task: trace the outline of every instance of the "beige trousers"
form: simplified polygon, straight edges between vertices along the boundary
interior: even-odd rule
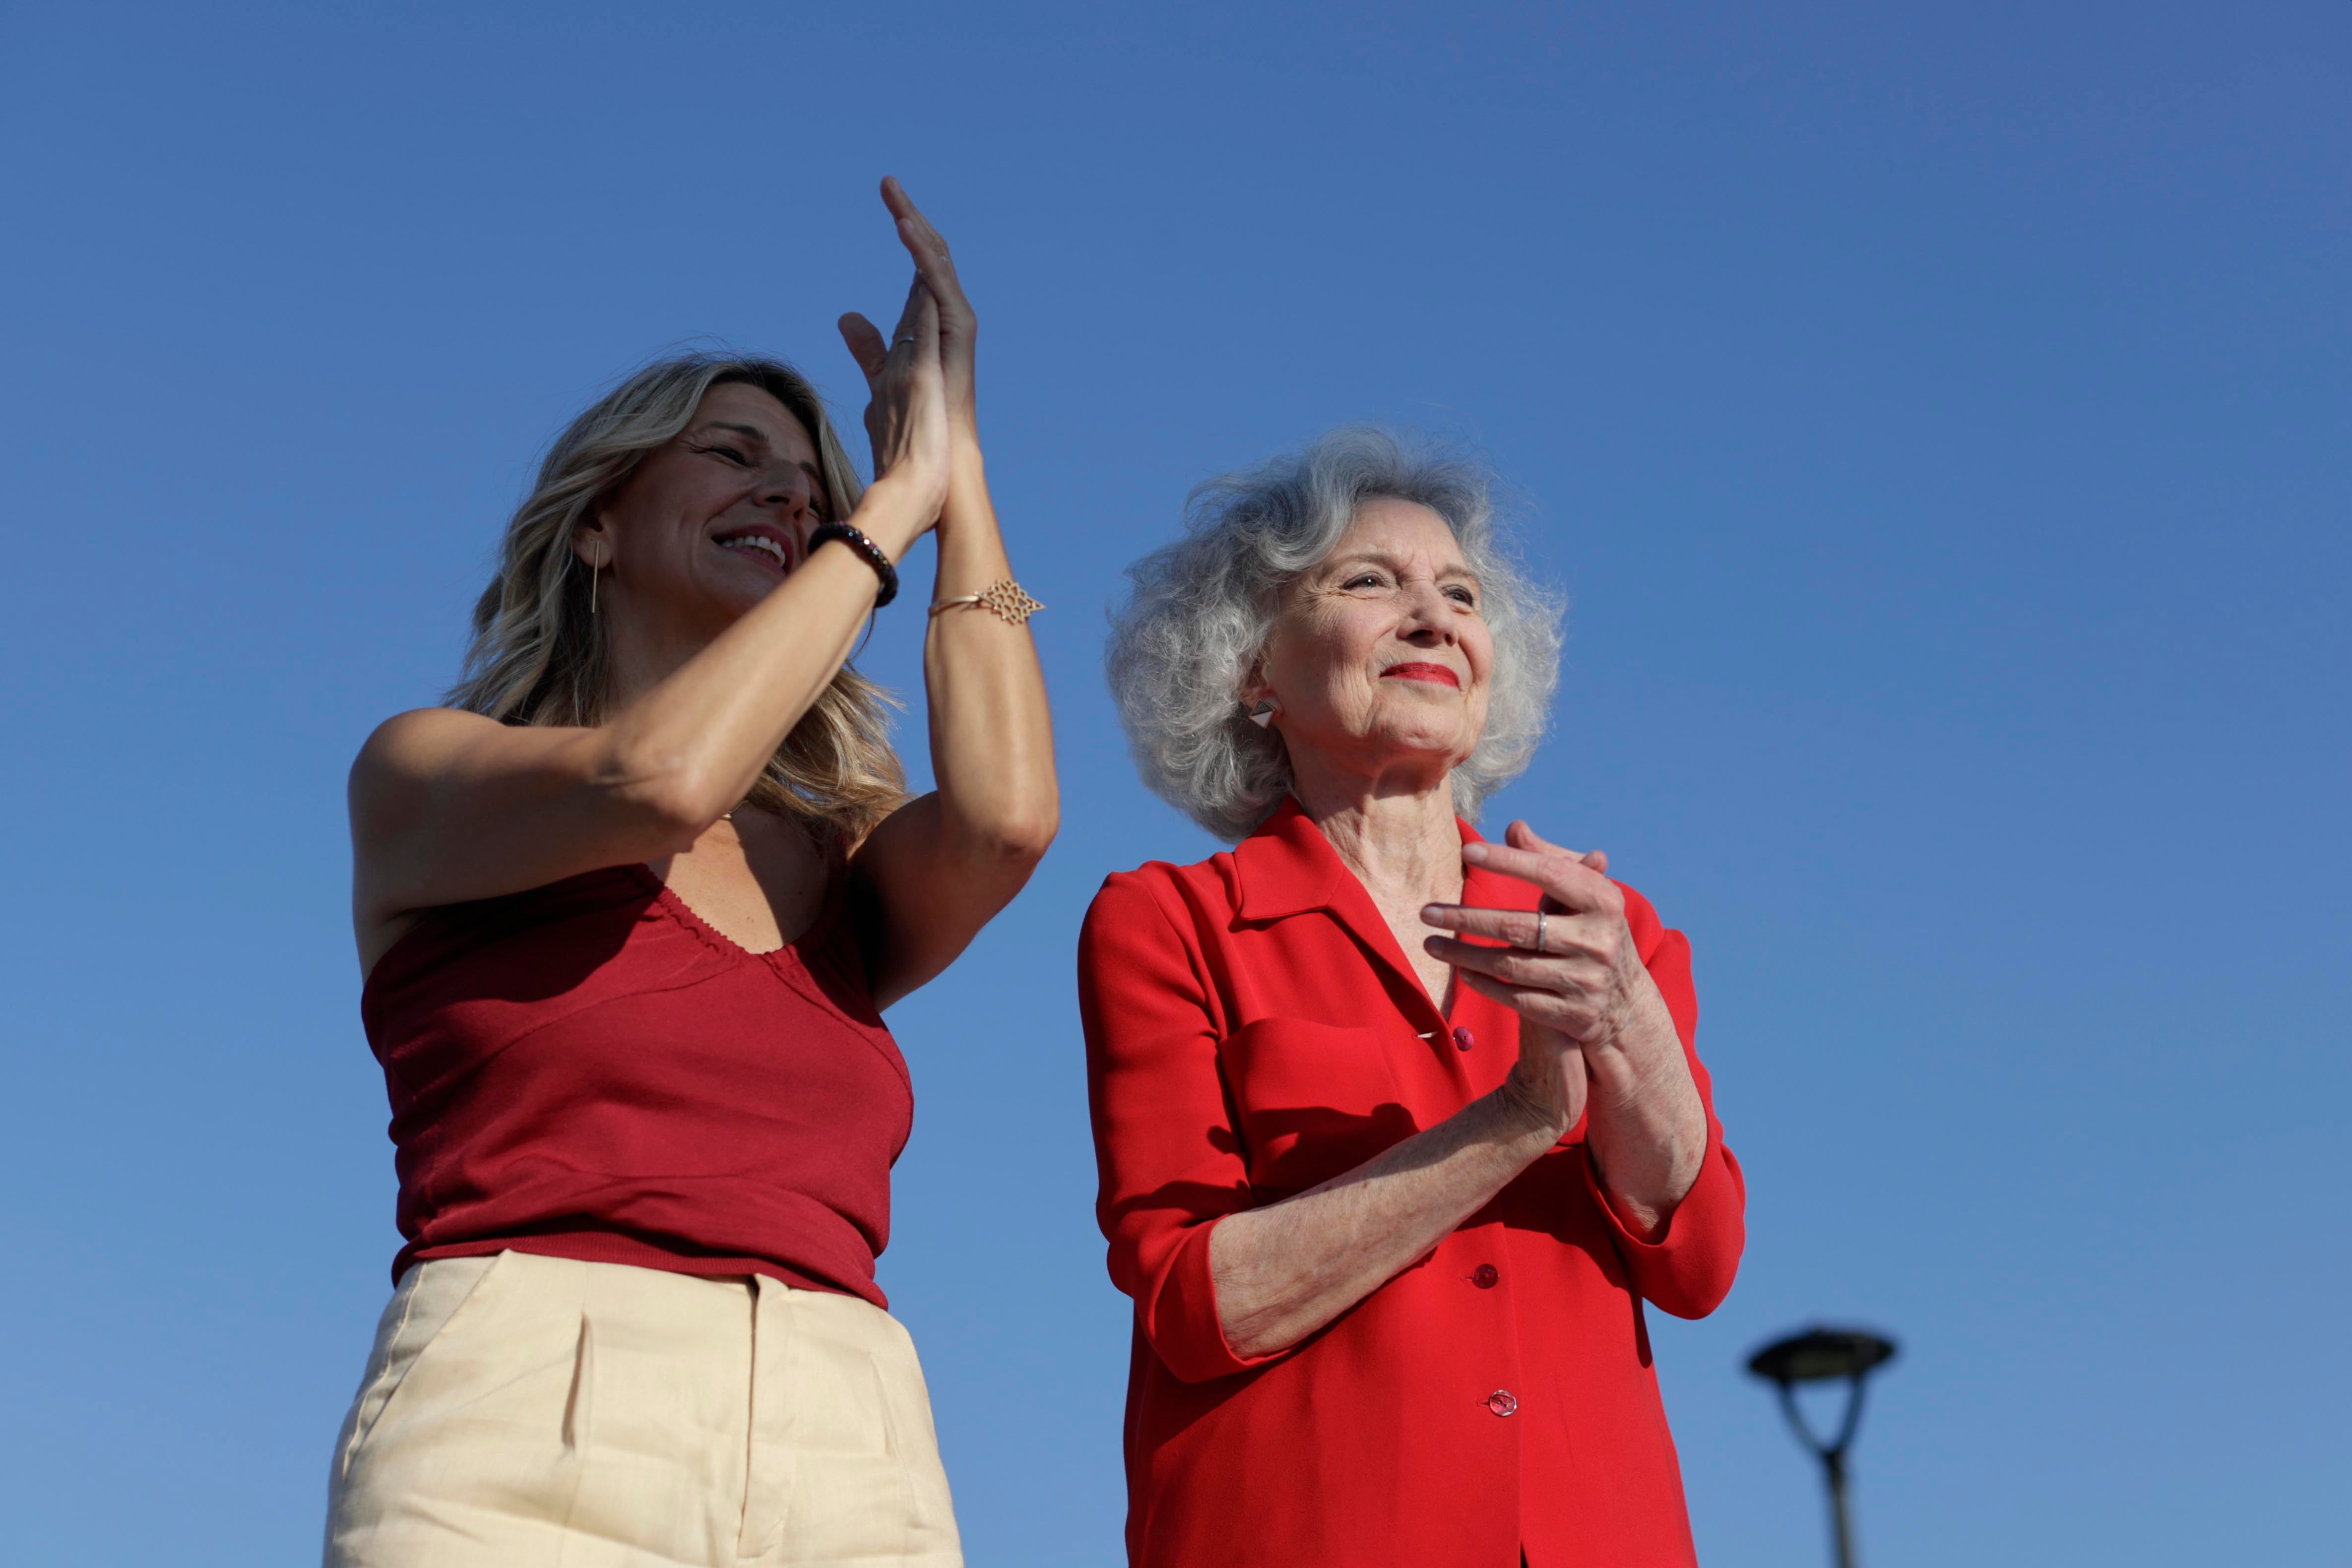
[[[334,1568],[657,1568],[673,1565],[844,1564],[961,1568],[962,1558],[922,1375],[908,1334],[887,1312],[857,1298],[788,1288],[768,1278],[709,1278],[507,1252],[490,1258],[432,1260],[411,1268],[390,1301],[332,1461],[325,1559]]]

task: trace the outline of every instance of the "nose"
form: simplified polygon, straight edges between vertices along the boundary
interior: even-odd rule
[[[779,508],[791,522],[798,523],[808,511],[812,500],[813,484],[805,471],[795,466],[782,470],[772,476],[761,489],[761,505]]]
[[[1458,637],[1453,605],[1434,581],[1412,584],[1408,593],[1409,614],[1399,635],[1417,647],[1453,646]]]

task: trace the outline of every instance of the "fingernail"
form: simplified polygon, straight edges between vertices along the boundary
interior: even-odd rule
[[[1471,842],[1464,845],[1462,852],[1465,860],[1475,862],[1482,862],[1486,858],[1487,847],[1484,842]]]

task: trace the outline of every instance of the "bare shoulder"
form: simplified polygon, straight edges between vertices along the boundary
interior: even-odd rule
[[[355,831],[390,812],[396,813],[418,800],[417,787],[430,782],[470,754],[479,756],[479,748],[517,734],[512,727],[470,711],[439,707],[411,710],[388,718],[371,734],[355,758],[349,779],[349,801]]]
[[[380,724],[363,743],[353,764],[352,777],[355,790],[373,779],[413,775],[429,771],[454,749],[488,733],[508,727],[484,716],[465,710],[431,706],[400,713]]]

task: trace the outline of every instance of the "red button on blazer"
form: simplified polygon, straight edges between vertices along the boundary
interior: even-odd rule
[[[1137,1303],[1126,1428],[1129,1560],[1139,1568],[1283,1568],[1399,1563],[1513,1568],[1524,1548],[1530,1568],[1694,1563],[1678,1468],[1653,1373],[1642,1303],[1688,1318],[1706,1314],[1729,1290],[1745,1239],[1743,1183],[1714,1115],[1706,1072],[1688,1055],[1708,1116],[1703,1168],[1662,1238],[1643,1242],[1629,1231],[1601,1193],[1579,1126],[1433,1251],[1290,1352],[1244,1361],[1223,1339],[1207,1248],[1216,1220],[1339,1176],[1496,1087],[1517,1057],[1517,1015],[1462,987],[1449,1018],[1433,1004],[1362,886],[1293,802],[1234,851],[1186,868],[1158,862],[1109,878],[1090,910],[1080,943],[1080,983],[1100,1180],[1098,1208],[1114,1281]],[[1625,917],[1690,1053],[1696,1018],[1686,941],[1628,888]],[[1470,868],[1464,901],[1491,907],[1534,908],[1529,884]]]

